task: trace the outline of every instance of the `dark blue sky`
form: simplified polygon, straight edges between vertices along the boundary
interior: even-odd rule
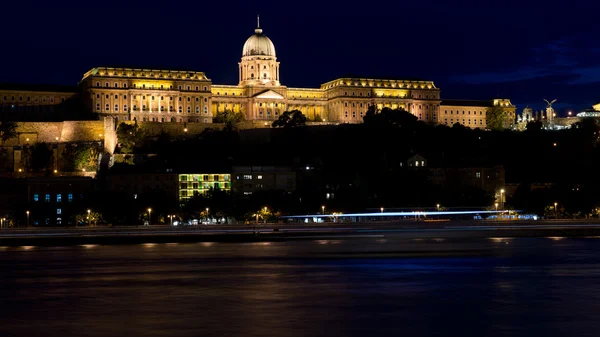
[[[559,100],[555,106],[563,115],[569,108],[576,112],[600,100],[600,19],[594,16],[600,8],[597,1],[454,0],[384,1],[357,2],[341,1],[219,1],[88,1],[60,1],[25,0],[2,4],[0,82],[76,84],[84,72],[96,66],[155,67],[204,71],[216,84],[237,84],[237,67],[243,43],[254,31],[257,13],[261,15],[261,26],[274,43],[281,66],[281,81],[286,86],[317,87],[322,83],[347,74],[433,80],[441,90],[443,98],[470,99],[488,99],[498,96],[511,98],[520,110],[527,104],[538,110],[544,107],[543,98]]]

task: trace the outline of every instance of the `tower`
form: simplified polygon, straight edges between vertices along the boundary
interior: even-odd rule
[[[259,17],[257,17],[257,27],[254,34],[248,38],[243,47],[241,62],[239,62],[239,85],[243,86],[247,85],[270,86],[279,86],[279,63],[277,61],[274,44],[264,33],[260,25]]]

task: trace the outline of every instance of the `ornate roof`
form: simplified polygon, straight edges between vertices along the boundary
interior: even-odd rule
[[[243,47],[242,57],[247,56],[270,56],[274,57],[276,56],[274,44],[272,42],[263,32],[258,23],[257,27],[254,34],[248,38]]]

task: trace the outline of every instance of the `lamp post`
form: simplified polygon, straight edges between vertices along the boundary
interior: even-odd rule
[[[207,208],[205,209],[206,213],[206,218],[208,224],[209,221],[209,208]]]
[[[173,226],[173,219],[174,215],[168,215],[168,216],[170,219],[170,225]]]
[[[91,221],[90,216],[91,210],[89,209],[87,209],[87,214],[88,226],[92,225],[91,224]]]
[[[505,191],[506,190],[502,189],[500,191],[500,198],[501,208],[503,211],[504,207],[504,204],[503,195]]]
[[[380,209],[381,213],[385,212],[384,211],[384,209],[382,206]]]
[[[436,204],[436,209],[439,213],[440,209],[440,204],[438,204],[440,203]]]
[[[554,203],[555,215],[555,219],[557,219],[557,202]]]
[[[497,212],[498,208],[498,203],[495,203],[495,209]]]
[[[29,221],[30,211],[28,210],[26,211],[27,219],[27,226],[29,229]]]
[[[324,215],[325,208],[324,204],[321,208],[322,208],[322,215]]]
[[[150,208],[147,209],[148,213],[148,218],[149,216],[148,224],[150,227],[151,223],[151,213],[152,209]]]
[[[267,207],[264,207],[264,220],[263,218],[264,222],[265,223],[266,223],[266,219],[268,210]]]

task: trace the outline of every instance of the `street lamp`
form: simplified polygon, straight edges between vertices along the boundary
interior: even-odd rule
[[[91,224],[91,221],[90,216],[91,210],[89,209],[87,209],[87,215],[88,213],[87,217],[88,221],[88,226],[92,225]]]
[[[264,223],[266,223],[267,214],[268,210],[266,206],[265,206],[263,210],[264,210]]]
[[[209,209],[208,207],[205,209],[206,213],[206,218],[208,224],[209,221]]]
[[[500,191],[500,198],[501,208],[503,211],[504,207],[504,204],[503,195],[505,191],[506,190],[502,189]]]
[[[497,212],[498,208],[498,203],[495,203],[495,209]]]
[[[554,203],[555,215],[555,219],[557,219],[557,202]]]
[[[168,216],[170,219],[170,225],[173,226],[173,219],[174,215],[168,215]]]
[[[324,205],[320,208],[322,208],[322,215],[324,215],[325,206]]]
[[[381,213],[385,212],[384,211],[384,209],[382,206],[380,209]]]
[[[440,204],[438,204],[440,203],[436,204],[436,209],[439,213],[440,209]]]
[[[147,210],[148,212],[149,221],[148,219],[148,225],[151,225],[151,213],[152,209],[150,208],[148,208]]]
[[[29,227],[29,221],[30,211],[28,210],[26,211],[27,219],[27,227]]]

